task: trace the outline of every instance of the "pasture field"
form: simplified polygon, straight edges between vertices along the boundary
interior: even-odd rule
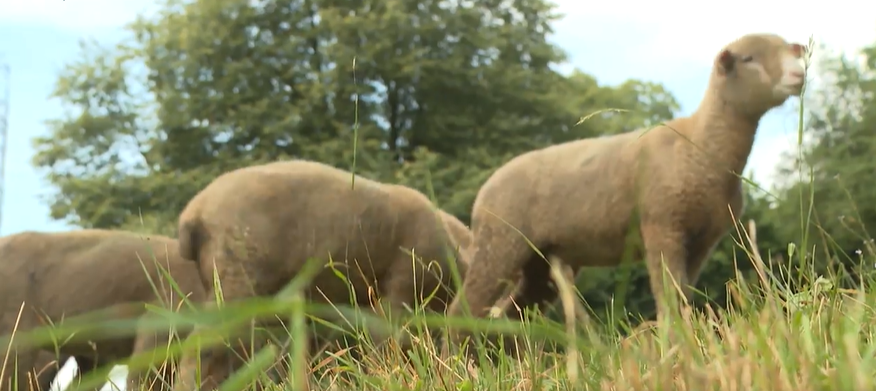
[[[279,300],[253,299],[246,302],[226,303],[219,309],[167,311],[156,309],[155,327],[196,323],[232,325],[261,312],[287,314],[287,331],[293,342],[284,351],[271,347],[254,353],[249,364],[226,382],[223,390],[247,389],[257,382],[271,389],[301,389],[301,379],[308,377],[312,390],[719,390],[869,390],[876,386],[876,310],[876,295],[864,289],[848,290],[836,289],[829,276],[807,276],[812,283],[794,293],[784,286],[782,273],[767,267],[751,240],[746,244],[752,259],[757,267],[758,280],[737,278],[726,285],[733,302],[727,309],[682,310],[683,317],[666,323],[646,322],[634,328],[607,328],[593,322],[569,282],[556,272],[562,291],[558,309],[565,314],[559,322],[538,315],[521,324],[501,319],[477,321],[413,313],[404,319],[408,330],[418,330],[417,325],[469,327],[482,330],[501,330],[517,334],[523,350],[519,357],[501,354],[491,364],[482,353],[480,363],[468,362],[457,356],[441,359],[440,339],[414,332],[417,347],[405,354],[392,342],[379,346],[372,344],[352,319],[378,319],[363,315],[362,309],[335,307],[351,321],[351,332],[360,337],[361,358],[354,359],[350,349],[328,348],[306,361],[299,339],[308,331],[304,324],[306,306],[298,298],[304,275],[277,296]],[[70,322],[13,337],[47,339],[62,345],[65,334],[102,336],[128,334],[133,328],[132,322],[88,320],[84,322]],[[291,363],[290,377],[282,384],[269,383],[262,375],[280,353]],[[87,376],[66,389],[100,385],[106,377]],[[179,352],[180,346],[192,347],[192,341],[160,348],[156,352]],[[128,365],[150,365],[150,357],[134,357]],[[871,286],[870,281],[863,281],[862,287]],[[372,327],[386,327],[372,321]]]

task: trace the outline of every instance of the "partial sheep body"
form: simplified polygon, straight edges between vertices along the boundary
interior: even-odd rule
[[[10,335],[18,322],[16,333],[59,322],[66,318],[102,311],[117,319],[134,319],[145,313],[144,303],[160,304],[159,300],[177,309],[182,299],[172,288],[158,268],[156,262],[169,272],[182,290],[197,301],[203,300],[204,291],[196,267],[177,255],[178,244],[174,239],[152,235],[141,235],[127,232],[94,229],[54,233],[26,232],[0,238],[0,304],[0,335]],[[64,358],[75,355],[83,374],[100,365],[126,358],[130,355],[150,350],[168,338],[166,333],[140,333],[137,337],[106,339],[93,342],[73,339],[59,347]],[[19,379],[23,378],[25,368],[33,368],[41,349],[12,346],[19,361]],[[146,373],[129,373],[130,382],[135,382]],[[7,381],[14,370],[10,363],[6,371]],[[53,353],[54,346],[44,346],[41,350]],[[150,277],[158,289],[157,294],[149,281]],[[22,303],[26,304],[17,320]]]

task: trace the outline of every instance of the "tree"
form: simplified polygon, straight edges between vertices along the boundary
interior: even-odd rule
[[[168,227],[190,197],[219,173],[241,166],[285,158],[313,159],[351,169],[355,133],[357,172],[379,180],[399,181],[426,191],[425,172],[429,169],[439,203],[465,218],[477,188],[491,170],[519,152],[568,139],[622,131],[670,116],[679,105],[660,85],[631,81],[618,88],[598,86],[593,78],[578,72],[567,78],[550,68],[565,59],[562,51],[546,42],[554,7],[540,0],[466,2],[446,7],[444,3],[383,0],[356,2],[317,0],[277,0],[256,4],[241,0],[168,2],[155,20],[140,18],[129,27],[137,38],[113,51],[90,45],[83,48],[83,58],[64,69],[54,94],[79,113],[51,122],[52,135],[35,141],[39,151],[34,164],[50,169],[49,180],[60,190],[53,201],[52,216],[86,227],[120,227],[139,222],[141,213]],[[609,113],[574,127],[581,114],[601,109],[614,104],[632,113]],[[137,78],[132,69],[145,64],[147,77]]]

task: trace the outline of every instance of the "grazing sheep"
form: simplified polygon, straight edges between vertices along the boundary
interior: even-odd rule
[[[148,236],[121,231],[90,229],[68,232],[53,233],[25,232],[0,238],[0,334],[8,337],[15,330],[19,333],[52,323],[57,324],[64,319],[101,311],[117,319],[132,319],[146,313],[144,303],[167,303],[173,308],[179,308],[182,299],[169,285],[156,263],[169,272],[184,293],[190,295],[192,300],[201,301],[205,295],[197,268],[190,262],[179,258],[177,240],[154,235]],[[153,349],[168,338],[167,332],[144,332],[137,336],[91,341],[74,337],[58,347],[63,357],[75,356],[83,373],[105,364]],[[12,349],[18,360],[18,379],[23,379],[28,368],[34,368],[40,352],[53,352],[54,346],[17,346],[13,343]],[[130,386],[134,387],[148,375],[145,371],[129,373]],[[4,391],[14,371],[14,363],[9,361],[2,384]],[[26,390],[26,383],[19,381],[19,390]]]
[[[447,256],[452,255],[461,274],[465,267],[452,235],[448,235],[449,214],[439,218],[426,195],[405,186],[381,183],[357,176],[353,188],[352,173],[317,162],[301,160],[290,160],[242,168],[222,174],[189,201],[179,218],[179,234],[180,254],[198,265],[206,288],[212,291],[214,271],[218,278],[225,301],[232,301],[254,296],[274,295],[299,273],[309,259],[317,259],[327,263],[331,257],[336,269],[345,274],[346,282],[338,278],[333,270],[326,268],[314,277],[305,293],[310,301],[320,303],[349,303],[351,289],[355,294],[357,306],[369,306],[373,295],[383,299],[394,309],[421,303],[423,298],[435,292],[426,309],[443,313],[453,294],[452,282]],[[203,381],[219,384],[227,375],[229,353],[206,348],[201,351]],[[196,365],[196,356],[184,354],[181,373],[191,373]],[[442,270],[436,273],[427,269],[426,265],[434,261]],[[411,249],[423,262],[412,263]],[[191,380],[191,376],[185,375],[178,384]]]
[[[799,62],[806,48],[771,34],[750,34],[730,43],[716,56],[707,89],[699,108],[690,116],[669,121],[666,125],[617,135],[566,142],[519,155],[494,172],[480,190],[473,205],[472,222],[474,248],[463,288],[448,309],[448,315],[461,316],[463,297],[475,317],[484,317],[503,292],[502,280],[515,281],[518,272],[523,278],[513,300],[524,309],[555,300],[558,292],[550,286],[549,265],[527,243],[523,235],[544,254],[564,260],[576,273],[584,266],[614,266],[620,262],[629,228],[638,229],[638,236],[642,241],[652,289],[658,304],[658,314],[667,315],[667,305],[662,294],[664,287],[661,271],[661,256],[669,272],[687,297],[705,261],[732,224],[732,216],[738,217],[744,211],[740,176],[748,159],[760,118],[772,108],[782,105],[790,96],[800,94],[804,83],[804,69]],[[518,315],[511,305],[506,315]]]

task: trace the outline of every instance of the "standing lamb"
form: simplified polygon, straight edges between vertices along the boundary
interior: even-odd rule
[[[143,303],[166,304],[175,309],[180,307],[182,298],[170,285],[156,264],[161,265],[173,278],[182,292],[196,302],[204,300],[204,291],[197,268],[190,262],[179,258],[177,241],[170,238],[119,231],[90,229],[55,233],[25,232],[0,238],[0,336],[8,336],[15,330],[19,333],[76,316],[104,310],[119,319],[140,317],[146,310]],[[153,349],[168,338],[167,332],[144,332],[135,337],[114,338],[95,341],[74,338],[58,346],[63,358],[74,355],[83,373],[102,365]],[[54,346],[28,347],[13,344],[13,354],[18,355],[18,379],[24,379],[28,370],[32,371],[41,352],[53,352]],[[146,380],[147,370],[129,372],[129,389]],[[15,367],[10,359],[0,386],[7,390]],[[26,383],[19,380],[18,391],[27,390]],[[18,320],[22,303],[26,304]],[[0,344],[5,353],[6,344]]]
[[[771,34],[746,34],[720,51],[714,62],[706,93],[698,109],[690,116],[669,121],[666,125],[612,136],[567,142],[519,155],[497,170],[481,188],[473,205],[472,226],[475,248],[461,293],[450,306],[447,314],[457,316],[463,314],[463,297],[474,316],[483,318],[501,295],[503,280],[514,282],[516,272],[524,276],[513,300],[523,309],[556,300],[557,291],[549,286],[549,265],[528,245],[523,235],[544,254],[564,260],[576,273],[584,266],[614,266],[620,262],[629,228],[637,229],[644,246],[651,287],[661,316],[668,315],[661,270],[661,256],[669,273],[688,298],[704,263],[733,221],[728,207],[737,218],[743,210],[741,175],[751,150],[759,120],[767,111],[784,103],[790,96],[802,93],[805,72],[800,60],[806,48]],[[511,305],[506,315],[515,315]]]
[[[450,215],[436,214],[430,200],[420,192],[402,185],[385,184],[357,176],[353,185],[351,173],[322,163],[302,160],[291,160],[241,168],[219,176],[192,199],[180,215],[179,226],[180,254],[198,264],[206,288],[212,291],[214,270],[218,278],[225,301],[232,301],[254,296],[273,296],[299,273],[309,258],[328,263],[328,255],[349,282],[341,281],[329,267],[316,275],[305,293],[310,301],[321,303],[349,303],[351,288],[359,306],[370,306],[371,288],[394,309],[422,303],[422,297],[435,293],[425,308],[443,313],[453,296],[452,279],[447,256],[452,255],[460,272],[464,274],[465,266],[452,236],[448,234]],[[201,350],[202,379],[215,387],[228,375],[228,353],[218,347]],[[193,380],[197,357],[185,353],[182,359],[180,385]],[[433,260],[441,270],[436,273],[425,268]],[[415,264],[410,254],[411,249],[422,261]]]

